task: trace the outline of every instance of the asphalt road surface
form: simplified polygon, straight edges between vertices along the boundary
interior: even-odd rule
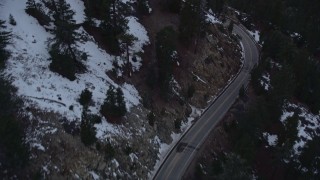
[[[237,98],[239,94],[239,91],[242,85],[246,86],[249,82],[250,78],[250,71],[258,61],[259,56],[259,52],[257,47],[252,38],[241,28],[238,25],[234,24],[233,32],[239,35],[241,39],[244,49],[244,55],[245,61],[243,67],[236,78],[234,80],[221,94],[210,106],[205,112],[193,125],[185,134],[175,146],[167,156],[158,170],[154,177],[155,180],[172,180],[181,179],[184,173],[194,157],[199,148],[215,125],[221,120]]]

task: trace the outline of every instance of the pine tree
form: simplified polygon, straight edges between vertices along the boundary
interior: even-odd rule
[[[110,86],[107,92],[107,95],[105,103],[106,105],[106,109],[110,111],[115,112],[116,98],[114,90],[114,86]]]
[[[53,13],[55,27],[52,33],[56,36],[53,39],[54,45],[53,43],[53,47],[63,51],[70,51],[67,53],[69,53],[73,54],[74,52],[73,48],[71,47],[75,45],[79,35],[76,31],[78,28],[73,17],[75,13],[70,9],[70,5],[65,2],[67,1],[63,0],[56,0],[58,1],[54,1],[53,5],[54,9],[52,13]],[[72,58],[76,59],[75,57]]]
[[[149,10],[150,6],[149,8],[149,4],[148,0],[138,0],[137,2],[138,12],[143,15],[147,15],[150,14]]]
[[[109,47],[111,52],[115,54],[119,54],[121,49],[120,50],[119,37],[120,35],[125,33],[125,32],[128,28],[127,24],[127,20],[125,19],[125,15],[128,11],[126,5],[122,2],[118,0],[112,0],[110,1],[104,1],[103,6],[104,15],[103,16],[103,21],[100,25],[100,27],[103,31],[106,38],[106,41],[109,42]]]
[[[89,105],[90,102],[92,97],[92,93],[87,89],[85,89],[85,91],[84,89],[80,95],[79,103],[83,106],[85,106],[85,107]]]
[[[205,18],[203,10],[203,1],[199,0],[186,0],[181,11],[180,18],[180,23],[179,27],[180,39],[183,41],[189,41],[193,38],[200,35],[205,28],[204,29],[205,22]]]
[[[8,58],[9,54],[5,48],[9,43],[10,41],[11,36],[11,32],[4,30],[6,29],[5,22],[5,21],[0,20],[0,68],[3,68],[5,64],[5,60]]]
[[[11,13],[9,16],[9,23],[14,26],[17,24],[13,16],[12,15]]]
[[[125,115],[127,111],[126,109],[126,105],[124,99],[124,95],[120,87],[118,87],[116,91],[117,105],[118,116],[123,116]]]
[[[49,25],[51,20],[49,16],[44,12],[43,8],[43,4],[34,0],[28,0],[26,3],[26,7],[25,12],[29,15],[33,17],[38,20],[39,24],[43,26],[45,25],[47,26]],[[47,2],[47,0],[45,4],[49,4]],[[43,2],[44,4],[44,1]]]
[[[173,70],[173,66],[174,60],[172,55],[176,50],[175,42],[175,38],[176,34],[172,27],[166,27],[163,29],[158,33],[157,32],[156,41],[156,51],[159,69],[159,80],[161,92],[162,97],[166,99],[167,100],[170,93],[171,88],[170,86],[170,82],[172,78]]]
[[[120,40],[123,45],[125,50],[126,50],[127,62],[127,68],[129,68],[130,63],[129,58],[130,58],[129,54],[130,56],[129,51],[129,47],[133,45],[134,41],[138,40],[137,39],[136,37],[130,34],[124,33],[126,34],[121,34],[119,37]]]
[[[216,179],[220,180],[231,179],[253,179],[251,171],[250,166],[248,166],[246,161],[239,156],[235,154],[228,154],[226,159],[224,163],[222,165],[223,170],[222,173],[215,177],[213,178]]]
[[[27,163],[29,157],[28,146],[24,142],[25,135],[24,133],[24,129],[21,123],[23,119],[21,118],[20,114],[20,110],[22,103],[14,94],[15,92],[15,88],[11,86],[10,82],[6,81],[1,75],[0,78],[0,138],[0,143],[1,165],[0,170],[6,169],[8,174],[12,173],[12,174],[20,171],[23,166]],[[4,172],[0,172],[0,175]]]
[[[115,98],[114,86],[110,85],[112,86],[109,86],[109,89],[108,89],[106,98],[103,105],[102,104],[101,109],[100,111],[103,116],[107,117],[108,115],[112,115],[113,112],[115,112],[116,96]]]
[[[101,109],[100,111],[103,116],[108,117],[121,117],[125,115],[127,111],[124,99],[124,96],[122,91],[121,88],[117,88],[115,93],[115,90],[113,86],[110,86],[107,92],[107,96],[105,100],[103,106],[102,104]]]
[[[93,125],[94,123],[88,114],[84,111],[83,110],[81,123],[80,128],[80,134],[81,140],[86,146],[90,146],[91,145],[95,142],[96,142],[96,136],[95,127]]]
[[[57,72],[70,80],[75,80],[75,72],[81,72],[85,71],[85,66],[77,59],[81,59],[78,54],[83,54],[76,50],[76,42],[78,39],[79,34],[75,31],[78,27],[75,22],[73,18],[74,12],[70,9],[70,5],[64,0],[52,0],[50,4],[46,5],[51,7],[51,13],[53,14],[55,27],[53,30],[54,38],[50,40],[51,44],[50,50],[49,52],[51,56],[52,62],[50,65],[50,69],[55,72]]]

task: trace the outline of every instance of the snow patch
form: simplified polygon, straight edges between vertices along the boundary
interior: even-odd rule
[[[132,35],[136,37],[137,39],[134,43],[129,49],[130,49],[130,57],[136,56],[135,57],[136,59],[135,60],[131,59],[130,61],[133,66],[135,71],[139,70],[142,64],[141,61],[142,61],[141,57],[138,56],[139,52],[144,52],[143,47],[145,45],[149,44],[150,42],[146,29],[139,23],[137,18],[132,16],[130,16],[126,18],[128,21],[128,27],[127,33]]]
[[[35,148],[42,151],[45,151],[45,147],[42,145],[38,143],[32,143],[29,145],[33,148]]]
[[[277,135],[273,135],[266,132],[262,134],[264,135],[263,136],[267,141],[269,146],[273,146],[273,147],[277,145],[278,137]]]
[[[241,56],[242,56],[240,60],[242,63],[243,65],[244,63],[245,55],[245,51],[244,46],[242,42],[243,41],[239,41],[241,48]]]
[[[299,119],[297,128],[298,132],[297,136],[298,138],[293,146],[294,153],[297,155],[300,155],[301,151],[308,141],[312,140],[314,136],[319,136],[320,124],[320,114],[317,115],[313,114],[307,109],[299,105],[291,103],[286,103],[283,109],[283,113],[281,117],[280,121],[285,124],[287,119],[297,113]],[[295,110],[299,110],[295,112],[294,113]]]
[[[82,91],[87,87],[92,93],[92,99],[95,105],[88,107],[92,113],[99,114],[99,110],[106,96],[109,85],[118,86],[104,73],[112,69],[112,62],[115,57],[108,54],[98,46],[93,37],[88,34],[82,27],[77,30],[81,35],[87,37],[88,41],[81,41],[77,42],[78,49],[88,53],[88,60],[84,62],[87,68],[87,72],[83,74],[77,74],[77,80],[71,81],[49,70],[50,58],[47,48],[47,40],[53,37],[50,33],[46,32],[44,28],[38,24],[37,20],[25,13],[26,0],[13,0],[3,2],[0,13],[0,19],[7,19],[11,13],[18,23],[14,27],[7,23],[6,24],[13,34],[12,44],[7,47],[13,53],[7,63],[7,67],[3,72],[5,76],[11,80],[13,85],[17,87],[17,95],[24,98],[27,106],[34,106],[46,111],[52,111],[60,114],[70,120],[80,120],[83,107],[79,104],[78,99]],[[130,30],[138,39],[135,43],[133,52],[142,51],[142,46],[149,41],[145,30],[137,21],[136,18],[129,18]],[[124,92],[126,104],[129,110],[133,106],[139,104],[140,100],[138,92],[132,85],[125,84],[121,87]],[[83,14],[83,3],[79,0],[68,1],[73,9],[77,9],[75,18],[80,22],[84,19],[78,14]]]
[[[201,81],[202,83],[207,84],[207,82],[205,81],[197,75],[192,71],[191,74],[192,72],[193,76],[195,76],[197,79],[197,81]]]
[[[268,91],[271,87],[270,74],[268,73],[264,73],[261,78],[260,81],[261,86],[265,89],[264,90]]]
[[[66,2],[70,4],[70,7],[75,13],[74,17],[73,17],[77,24],[83,23],[85,20],[85,11],[84,13],[85,7],[83,1],[79,0],[67,0]]]
[[[260,39],[260,32],[258,30],[250,31],[248,29],[249,34],[253,36],[256,42],[259,43]]]
[[[92,177],[94,180],[99,180],[100,178],[99,174],[98,176],[94,171],[89,171],[89,175],[90,173]]]
[[[94,126],[96,129],[96,135],[97,139],[103,140],[108,139],[106,138],[110,136],[107,134],[118,134],[119,132],[117,128],[113,125],[107,122],[105,118],[102,118],[102,119],[101,123],[97,124],[94,125]]]
[[[217,18],[213,15],[209,13],[207,13],[206,16],[206,21],[213,24],[222,24],[222,22]]]

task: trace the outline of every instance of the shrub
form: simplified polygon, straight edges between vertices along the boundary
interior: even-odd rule
[[[92,94],[88,89],[85,89],[85,91],[84,89],[80,95],[79,103],[83,106],[86,106],[91,102]]]
[[[176,43],[175,45],[176,33],[172,26],[164,27],[161,31],[157,33],[156,38],[156,52],[158,64],[159,71],[158,72],[160,91],[161,94],[164,99],[168,100],[170,94],[172,90],[172,88],[170,82],[172,80],[173,72],[173,65],[174,59],[173,54],[176,50]]]
[[[245,89],[244,85],[242,85],[239,91],[239,97],[241,98],[245,97],[246,93],[245,95],[246,91],[245,93]]]
[[[174,121],[174,125],[176,130],[180,130],[182,123],[180,118],[178,118]]]
[[[103,106],[102,104],[101,109],[100,111],[103,116],[108,117],[121,117],[125,115],[127,111],[122,90],[119,88],[117,88],[116,93],[113,86],[110,86],[107,92],[107,96],[105,100]]]
[[[11,13],[9,16],[9,23],[14,26],[17,24],[15,20],[12,15]]]
[[[151,112],[146,116],[148,117],[148,121],[150,126],[154,126],[155,118],[155,114],[152,112]]]
[[[88,54],[85,52],[84,51],[81,55],[81,59],[85,61],[88,59]]]
[[[149,9],[150,8],[148,2],[149,4],[148,0],[139,0],[138,3],[138,12],[143,15],[147,15],[150,14]]]
[[[228,26],[228,30],[231,34],[233,30],[234,22],[233,24],[232,20]]]
[[[115,155],[115,150],[113,146],[112,146],[110,142],[105,146],[105,159],[108,160],[112,159]]]
[[[93,121],[92,116],[89,115],[85,112],[83,112],[82,115],[81,125],[80,130],[80,134],[81,140],[85,146],[89,146],[95,143],[96,141],[96,136],[95,127],[93,126],[94,122]]]
[[[53,49],[48,53],[52,56],[51,57],[52,62],[51,62],[49,67],[51,71],[55,72],[70,80],[70,81],[74,81],[76,78],[75,74],[76,72],[76,64],[75,62],[69,54],[65,53],[61,53],[57,50]]]
[[[193,96],[195,92],[195,88],[194,85],[190,85],[188,88],[187,94],[188,98],[194,97]]]
[[[26,7],[25,12],[29,15],[33,17],[38,21],[40,25],[44,26],[45,25],[50,25],[50,21],[51,21],[50,17],[42,10],[42,7],[40,3],[38,3],[36,7],[32,6],[28,7],[28,6]]]
[[[128,146],[126,146],[123,151],[124,151],[124,152],[126,155],[130,155],[133,151],[132,147]]]

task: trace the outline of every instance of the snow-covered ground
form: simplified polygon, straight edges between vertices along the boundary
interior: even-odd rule
[[[129,28],[127,32],[129,34],[131,34],[138,38],[137,39],[134,43],[134,45],[130,47],[130,53],[129,51],[130,57],[133,57],[133,54],[136,58],[136,62],[131,59],[130,60],[131,64],[132,64],[135,71],[139,70],[142,64],[141,63],[141,57],[140,57],[135,53],[140,52],[144,52],[143,50],[143,46],[150,43],[149,38],[147,34],[147,32],[143,26],[139,23],[137,18],[132,16],[126,18],[128,21],[128,26]]]
[[[206,21],[213,24],[219,23],[217,24],[222,24],[222,23],[218,18],[214,16],[214,14],[210,8],[209,12],[207,12],[205,16],[206,16]]]
[[[283,113],[280,119],[280,120],[285,126],[287,118],[294,116],[295,114],[297,115],[299,119],[297,128],[298,132],[297,136],[298,138],[293,146],[294,153],[298,156],[301,152],[302,148],[306,145],[307,141],[312,140],[315,135],[319,136],[320,134],[318,133],[320,129],[320,114],[314,115],[316,114],[313,114],[307,109],[299,105],[291,103],[286,103],[283,109]],[[295,110],[299,111],[295,112]]]
[[[75,20],[77,24],[83,23],[85,19],[85,14],[84,10],[85,10],[84,4],[82,0],[67,0],[68,1],[65,1],[71,5],[70,8],[75,12],[74,19]]]
[[[129,84],[117,85],[107,76],[105,72],[113,68],[112,61],[115,57],[108,54],[103,50],[99,48],[97,44],[89,34],[88,35],[82,27],[77,30],[84,36],[89,37],[90,41],[81,41],[77,42],[78,48],[88,54],[88,60],[84,62],[88,70],[85,74],[77,74],[77,80],[70,81],[56,73],[51,72],[48,67],[50,63],[47,45],[47,40],[54,36],[46,31],[43,27],[38,24],[37,20],[25,13],[25,4],[26,0],[3,0],[0,14],[0,18],[7,20],[11,13],[17,24],[15,27],[7,23],[8,29],[13,32],[12,44],[7,48],[13,53],[7,64],[7,69],[3,72],[12,82],[12,84],[18,88],[18,95],[27,100],[27,106],[35,106],[44,110],[57,112],[71,120],[81,119],[82,106],[77,102],[81,91],[87,88],[92,91],[94,104],[89,109],[94,113],[99,113],[100,106],[103,102],[106,96],[105,95],[109,85],[120,86],[124,93],[127,109],[140,103],[140,97],[135,87]],[[131,49],[132,54],[142,51],[143,44],[149,43],[147,33],[143,26],[133,17],[128,17],[129,21],[129,32],[138,38],[137,39]],[[82,1],[78,0],[67,1],[75,12],[74,19],[79,23],[84,22],[84,6]],[[142,65],[139,60],[134,65],[136,70]],[[73,110],[68,109],[73,106]]]

